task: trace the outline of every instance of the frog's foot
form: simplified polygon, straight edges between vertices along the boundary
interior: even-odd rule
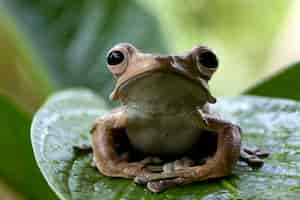
[[[248,148],[243,148],[240,153],[240,160],[246,163],[252,168],[261,168],[263,166],[264,162],[264,160],[263,159],[269,156],[269,154],[258,149],[254,150],[252,150]]]
[[[218,135],[217,144],[217,150],[215,154],[210,158],[202,165],[197,165],[189,164],[192,166],[182,166],[182,168],[171,171],[166,170],[160,173],[153,173],[135,177],[134,181],[139,184],[146,184],[148,189],[153,192],[160,192],[168,188],[180,185],[184,185],[193,182],[223,177],[229,175],[236,162],[238,159],[240,152],[240,128],[232,124],[212,118],[207,118],[209,128],[210,128],[216,131]]]
[[[153,192],[158,192],[166,189],[173,186],[178,185],[182,183],[184,179],[179,177],[178,176],[180,171],[184,172],[185,169],[190,169],[188,168],[192,166],[196,163],[193,160],[187,157],[185,157],[181,158],[181,159],[166,163],[162,166],[154,166],[152,167],[157,167],[157,171],[153,170],[156,168],[151,168],[149,169],[153,172],[163,172],[161,173],[157,173],[149,174],[145,176],[137,176],[134,180],[136,183],[141,184],[147,184],[148,189],[149,189]],[[180,176],[184,174],[182,173],[182,174]]]
[[[151,172],[161,172],[163,171],[163,167],[160,165],[150,165],[153,164],[159,164],[163,162],[163,160],[158,157],[154,157],[150,156],[151,157],[147,157],[140,161],[139,162],[144,165],[145,165],[147,169]]]
[[[170,162],[163,165],[163,171],[166,172],[173,172],[177,170],[181,170],[186,168],[189,167],[193,166],[196,163],[193,160],[187,157],[184,157],[180,159],[173,162]]]
[[[178,170],[182,170],[192,166],[194,165],[194,161],[187,157],[183,157],[182,159],[176,160],[172,162],[169,162],[159,166],[155,166],[147,165],[147,169],[153,173],[154,172],[162,172],[170,174]],[[146,164],[159,164],[164,161],[157,157],[147,157],[141,161],[141,163]],[[148,179],[142,176],[139,176],[135,178],[136,183],[142,184],[146,184]],[[148,174],[148,176],[151,180],[150,176],[151,177],[155,179],[157,178],[158,173],[154,173],[156,174]]]

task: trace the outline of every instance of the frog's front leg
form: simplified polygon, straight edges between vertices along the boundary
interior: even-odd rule
[[[97,120],[92,130],[92,136],[93,158],[96,166],[101,173],[107,176],[115,177],[132,178],[139,175],[140,176],[146,174],[148,170],[143,163],[139,162],[128,162],[127,156],[121,156],[117,151],[115,143],[115,137],[121,134],[125,134],[124,128],[125,129],[127,122],[126,112],[123,107],[104,117]]]
[[[209,179],[222,177],[226,176],[230,174],[239,157],[240,153],[241,141],[241,129],[237,126],[225,121],[217,119],[208,115],[203,115],[203,116],[207,123],[207,129],[216,132],[218,135],[217,148],[216,152],[212,158],[208,159],[204,165],[194,166],[168,173],[166,172],[161,173],[157,174],[151,174],[143,176],[136,177],[135,179],[136,183],[147,184],[148,189],[154,192],[159,192],[166,189],[166,188],[178,185],[182,185],[197,181],[200,181]]]

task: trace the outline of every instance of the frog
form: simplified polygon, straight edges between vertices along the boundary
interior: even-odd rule
[[[138,184],[145,185],[151,192],[158,193],[172,187],[185,185],[190,183],[225,177],[230,175],[237,162],[241,161],[254,168],[263,166],[264,158],[269,155],[264,152],[242,147],[242,129],[237,125],[222,118],[210,109],[210,104],[216,103],[216,98],[211,94],[208,83],[219,67],[219,62],[215,52],[206,46],[199,45],[180,55],[167,55],[147,53],[142,52],[132,44],[124,42],[115,45],[107,52],[107,67],[117,81],[110,96],[111,100],[119,101],[121,105],[110,112],[96,119],[91,130],[93,162],[98,171],[105,176],[131,179]],[[188,152],[194,152],[190,155],[207,155],[201,164],[190,157]],[[130,148],[144,157],[133,160],[129,156]],[[123,152],[119,151],[122,141],[128,145],[123,145]],[[159,165],[164,158],[169,161]]]

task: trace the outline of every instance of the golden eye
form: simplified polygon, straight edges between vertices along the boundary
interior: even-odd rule
[[[216,69],[218,66],[218,60],[216,56],[213,52],[209,51],[208,51],[201,53],[199,56],[198,60],[199,64],[200,64],[206,67],[207,68],[212,69]]]

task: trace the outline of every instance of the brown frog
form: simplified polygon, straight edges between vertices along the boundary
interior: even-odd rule
[[[203,46],[194,47],[188,52],[182,55],[166,56],[142,53],[130,43],[119,43],[108,52],[107,59],[107,66],[117,80],[114,90],[109,98],[121,101],[122,106],[114,110],[110,113],[97,119],[92,129],[92,144],[94,164],[102,174],[112,177],[120,177],[132,179],[139,184],[145,184],[150,191],[159,192],[173,186],[187,184],[193,182],[222,177],[229,175],[239,158],[251,166],[257,167],[262,166],[263,162],[262,158],[268,155],[258,150],[241,149],[241,130],[238,126],[219,118],[209,110],[209,103],[215,103],[216,99],[212,96],[208,88],[208,83],[218,66],[218,61],[214,52],[208,48]],[[144,155],[144,159],[131,161],[125,148],[121,153],[119,147],[122,142],[122,137],[136,151]],[[208,153],[203,164],[196,163],[189,155],[204,155]],[[150,163],[162,162],[162,158],[177,158],[162,165],[150,165]],[[210,138],[206,142],[204,138]],[[213,137],[203,137],[203,135],[209,136]]]

